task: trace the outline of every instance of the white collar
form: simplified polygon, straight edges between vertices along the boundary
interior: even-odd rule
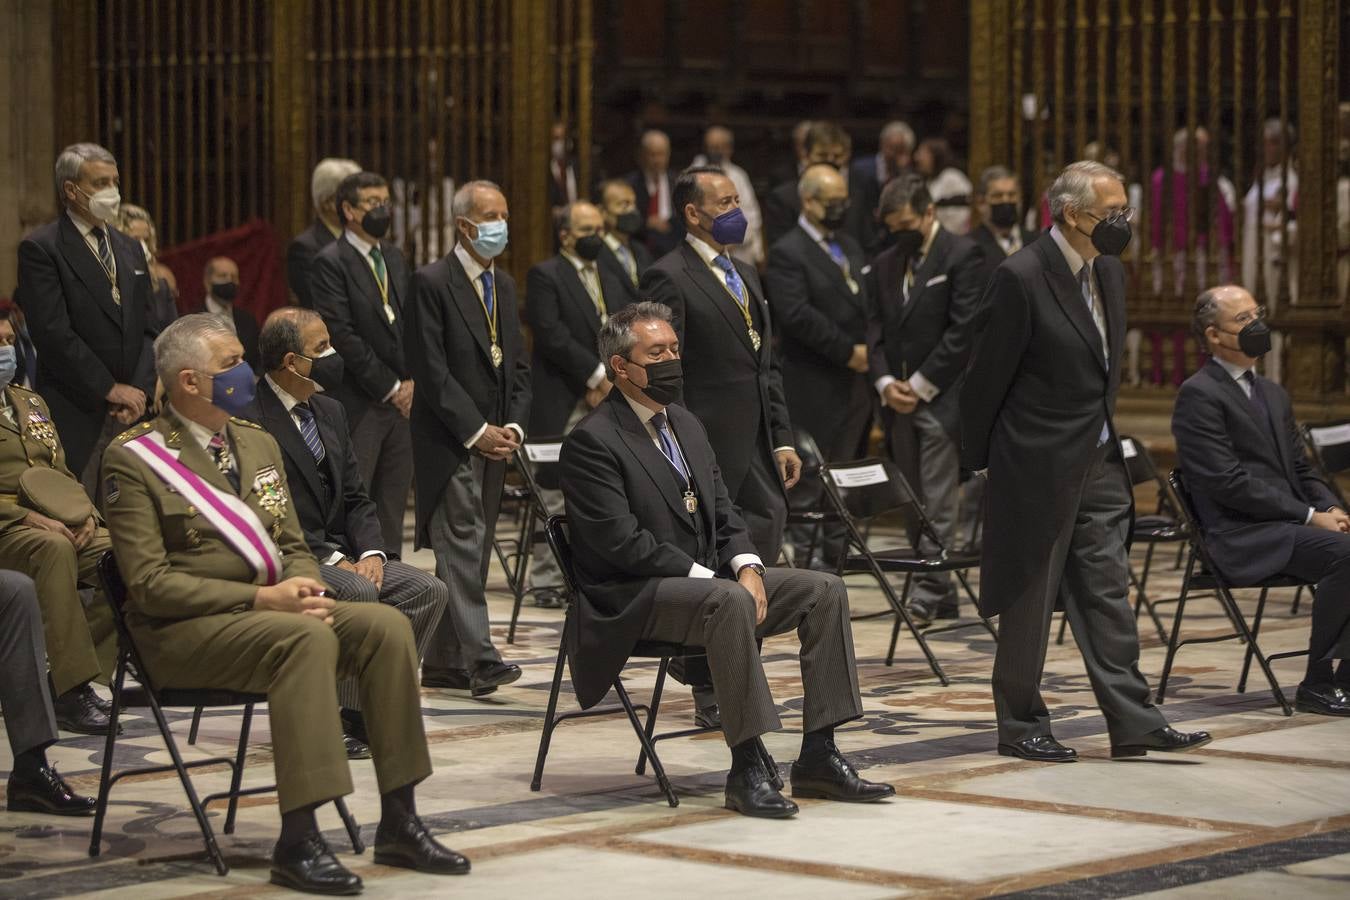
[[[1239,381],[1248,371],[1252,371],[1255,366],[1243,367],[1215,356],[1214,359],[1234,381]]]
[[[220,316],[232,318],[233,304],[227,304],[219,300],[208,292],[205,297],[204,304],[207,311]]]
[[[453,251],[463,267],[466,275],[471,283],[476,282],[485,270],[493,273],[495,278],[495,268],[492,261],[486,269],[471,256],[462,241],[457,242]]]
[[[589,263],[570,251],[562,250],[559,254],[574,266],[579,274],[588,269],[594,270],[594,263]]]
[[[826,238],[808,219],[803,212],[797,219],[797,223],[813,241],[819,244],[825,243]]]
[[[1081,255],[1071,246],[1061,230],[1059,224],[1054,224],[1050,230],[1050,235],[1063,254],[1073,276],[1077,278],[1084,265],[1089,266],[1089,272],[1092,272],[1092,261],[1085,261]]]
[[[651,421],[657,414],[657,412],[631,398],[625,393],[623,397],[637,415],[641,423],[645,426],[649,425]]]
[[[299,405],[300,401],[278,384],[269,373],[264,375],[265,381],[272,389],[288,413],[292,412],[295,406]]]
[[[729,252],[725,254],[718,253],[714,247],[702,239],[692,233],[686,232],[686,240],[709,267],[717,266],[714,260],[716,257],[725,255],[729,256]]]
[[[622,243],[617,236],[607,230],[602,236],[602,238],[610,249],[617,251],[622,245]]]
[[[87,239],[95,227],[90,225],[67,208],[66,213],[78,230],[81,236]],[[105,225],[98,226],[103,228],[105,235],[109,227]]]
[[[344,232],[346,238],[349,243],[360,252],[363,257],[368,257],[374,245],[365,240],[357,235],[351,229],[345,229]]]
[[[174,418],[185,426],[192,437],[203,450],[207,450],[211,441],[217,433],[198,423],[178,413],[173,408],[171,404],[166,404],[166,408]],[[226,428],[222,428],[219,433],[224,437]]]

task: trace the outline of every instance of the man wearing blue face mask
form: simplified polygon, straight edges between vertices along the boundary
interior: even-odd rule
[[[531,398],[530,369],[519,322],[514,280],[494,262],[507,246],[509,209],[501,189],[490,181],[477,180],[462,185],[451,200],[459,240],[450,254],[414,273],[411,291],[413,299],[405,331],[409,366],[416,383],[411,415],[416,499],[416,548],[430,547],[436,555],[436,575],[450,587],[449,605],[426,651],[422,685],[470,691],[480,697],[520,678],[520,667],[504,662],[493,644],[484,590],[507,460],[522,444]]]

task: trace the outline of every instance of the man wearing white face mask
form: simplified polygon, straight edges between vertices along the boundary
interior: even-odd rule
[[[466,690],[479,697],[520,678],[520,667],[503,662],[492,642],[484,589],[507,460],[522,444],[531,400],[530,368],[521,332],[513,278],[494,263],[507,246],[509,210],[501,189],[490,181],[477,180],[462,185],[451,202],[459,241],[452,253],[418,270],[412,278],[412,309],[406,329],[409,364],[417,384],[411,415],[416,497],[416,548],[431,547],[436,555],[437,575],[450,587],[450,602],[426,654],[422,686]]]
[[[111,153],[96,144],[80,143],[65,148],[54,163],[55,186],[64,210],[57,220],[33,231],[20,245],[16,300],[24,312],[38,355],[37,385],[50,406],[72,472],[83,473],[87,490],[97,481],[97,459],[111,437],[146,414],[146,398],[154,383],[147,328],[152,289],[148,264],[140,244],[115,229],[120,203],[118,166]]]

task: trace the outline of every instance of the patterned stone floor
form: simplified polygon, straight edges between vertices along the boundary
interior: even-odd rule
[[[623,717],[566,724],[555,736],[541,792],[528,789],[556,651],[561,613],[526,607],[516,644],[505,644],[510,605],[494,567],[492,613],[498,645],[526,670],[522,681],[482,701],[425,690],[423,709],[436,772],[418,793],[427,824],[474,860],[470,877],[444,880],[374,865],[369,854],[352,856],[331,807],[320,812],[328,836],[374,897],[444,892],[459,897],[835,897],[1120,896],[1237,897],[1350,896],[1350,721],[1280,714],[1258,673],[1248,693],[1235,692],[1243,648],[1232,642],[1186,647],[1180,653],[1164,711],[1175,725],[1214,732],[1213,746],[1189,757],[1115,763],[1072,639],[1050,649],[1045,682],[1058,737],[1081,751],[1078,765],[1051,767],[997,757],[988,682],[993,643],[980,628],[937,636],[931,642],[952,680],[944,689],[929,672],[913,639],[903,634],[894,667],[883,665],[891,619],[866,617],[853,625],[867,717],[839,733],[840,745],[870,777],[896,783],[896,800],[863,808],[808,800],[792,822],[751,821],[722,810],[720,787],[728,757],[720,739],[701,737],[665,741],[660,750],[682,801],[669,809],[650,778],[633,774],[637,743]],[[100,858],[88,857],[89,822],[0,813],[0,897],[110,896],[252,896],[281,892],[267,885],[267,856],[278,829],[274,794],[244,800],[236,833],[220,838],[232,870],[220,879],[203,859],[198,834],[178,781],[167,774],[117,786]],[[766,742],[784,766],[795,756],[800,727],[800,685],[794,639],[766,641],[763,656],[786,728]],[[197,747],[185,747],[189,715],[175,710],[172,725],[189,758],[233,753],[239,712],[228,710],[206,717]],[[79,790],[96,792],[101,740],[71,736],[54,749],[53,760]],[[1275,597],[1261,640],[1268,653],[1306,645],[1308,607],[1291,616],[1288,593]],[[149,719],[128,719],[116,763],[168,762]],[[358,762],[350,807],[371,839],[379,810],[372,765]],[[261,716],[249,752],[246,785],[271,780],[269,731]],[[1201,600],[1188,609],[1186,635],[1223,633],[1225,621],[1215,602]],[[884,611],[883,595],[864,579],[852,579],[854,615]],[[692,701],[679,686],[662,706],[662,725],[688,726]],[[1155,682],[1165,654],[1154,630],[1145,626],[1142,669]],[[634,663],[626,678],[634,697],[646,699],[655,676],[655,664]],[[1156,597],[1176,593],[1180,575],[1163,564],[1150,581]],[[226,775],[203,769],[194,779],[204,793],[224,786]],[[1300,660],[1275,665],[1290,691],[1300,676]],[[210,816],[219,832],[224,812]]]

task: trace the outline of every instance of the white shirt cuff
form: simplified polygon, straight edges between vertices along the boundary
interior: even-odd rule
[[[523,443],[525,436],[523,429],[518,423],[507,423],[504,427],[514,430],[516,432],[519,442]]]
[[[687,577],[692,578],[711,578],[715,577],[715,572],[700,564],[694,563],[690,569]]]
[[[921,372],[916,372],[907,380],[911,388],[923,401],[931,403],[941,391],[923,376]]]
[[[879,395],[884,395],[886,388],[897,380],[893,375],[883,375],[874,382],[875,389]]]
[[[1311,520],[1314,515],[1316,511],[1314,507],[1309,507],[1305,520],[1304,524],[1307,525],[1311,523]]]
[[[339,551],[335,551],[328,558],[324,560],[324,565],[335,566],[340,562],[346,559],[345,554]]]
[[[364,552],[360,555],[359,560],[364,560],[368,558],[378,556],[383,562],[387,562],[388,557],[383,551],[377,550],[369,550]]]
[[[758,565],[763,566],[762,560],[757,554],[749,553],[735,555],[730,562],[730,568],[734,576],[738,574],[741,569],[748,565]]]
[[[400,389],[402,384],[401,380],[396,380],[393,386],[387,394],[382,398],[382,402],[390,402]]]
[[[602,363],[597,365],[596,369],[591,375],[586,382],[586,386],[588,390],[596,389],[605,380],[606,376],[604,365]]]
[[[463,445],[466,449],[472,449],[481,437],[485,434],[488,423],[485,422]]]

